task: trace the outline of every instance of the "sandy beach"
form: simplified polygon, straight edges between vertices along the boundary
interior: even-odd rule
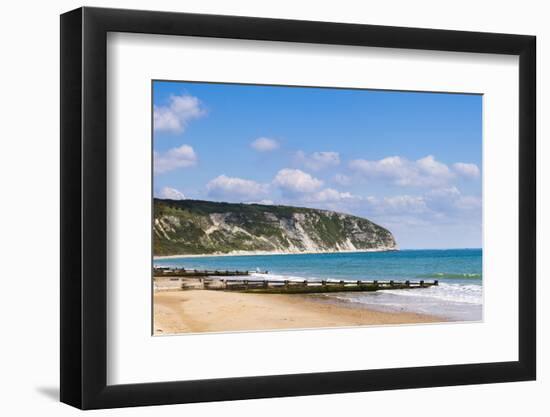
[[[160,291],[154,293],[154,334],[160,335],[184,333],[241,331],[354,326],[423,323],[446,321],[439,317],[410,313],[383,312],[348,306],[344,303],[330,303],[316,300],[308,296],[281,294],[252,294],[232,292],[196,290],[186,291]]]

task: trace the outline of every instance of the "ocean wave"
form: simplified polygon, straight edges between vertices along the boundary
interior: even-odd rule
[[[430,294],[430,289],[418,290],[401,290],[401,292],[381,291],[375,293],[339,294],[327,294],[327,299],[334,298],[339,301],[362,304],[370,308],[382,311],[406,311],[443,317],[455,321],[478,321],[483,319],[483,300],[482,293],[477,293],[476,289],[471,288],[462,290],[456,288],[443,291],[434,291]]]
[[[440,308],[444,308],[444,303],[456,303],[481,305],[483,301],[483,288],[479,285],[472,285],[450,284],[441,283],[439,286],[419,289],[382,290],[375,293],[352,293],[336,295],[336,297],[348,301],[367,304],[381,304],[412,305],[425,306],[431,304],[435,307]],[[404,300],[409,299],[409,301]]]
[[[263,280],[267,279],[278,280],[301,281],[305,280],[314,281],[320,281],[325,280],[329,282],[339,282],[342,280],[349,283],[353,283],[358,280],[350,277],[342,278],[316,277],[317,276],[299,276],[292,274],[250,272],[249,279],[256,280]],[[369,281],[375,280],[384,281],[394,280],[395,281],[401,281],[419,279],[481,279],[483,274],[475,273],[432,273],[430,274],[421,274],[417,275],[413,278],[397,277],[378,277],[362,278],[362,280]],[[238,279],[242,279],[242,277],[235,277]]]
[[[449,279],[482,279],[482,273],[455,273],[435,272],[437,273],[422,274],[416,275],[416,278],[425,278],[444,279],[442,278]]]
[[[471,285],[449,284],[442,283],[437,287],[431,287],[426,289],[404,290],[387,290],[393,292],[394,294],[405,297],[410,296],[422,298],[431,298],[438,299],[443,301],[464,303],[471,304],[481,304],[483,299],[483,287],[479,285]]]
[[[251,272],[247,279],[252,280],[276,280],[274,281],[283,280],[301,282],[305,280],[316,281],[321,281],[321,278],[315,278],[309,277],[309,278],[298,276],[286,274],[261,273],[255,272]],[[234,278],[242,281],[243,277],[234,277]]]

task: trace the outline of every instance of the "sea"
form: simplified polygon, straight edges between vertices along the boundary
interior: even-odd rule
[[[315,298],[331,302],[344,302],[359,308],[363,306],[375,310],[393,312],[397,311],[421,313],[435,315],[450,321],[482,321],[483,301],[482,249],[439,249],[437,250],[405,250],[382,252],[354,252],[346,253],[215,256],[155,259],[154,266],[181,267],[191,269],[268,271],[268,276],[261,273],[252,273],[249,279],[301,280],[394,280],[427,281],[438,280],[440,285],[421,289],[380,290],[375,292],[347,292],[311,295]]]

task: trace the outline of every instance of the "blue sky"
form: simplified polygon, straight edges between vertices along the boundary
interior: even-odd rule
[[[482,96],[475,95],[360,90],[155,81],[153,85],[154,143],[154,195],[161,198],[187,198],[219,201],[272,203],[329,209],[366,217],[390,229],[401,248],[481,247]]]

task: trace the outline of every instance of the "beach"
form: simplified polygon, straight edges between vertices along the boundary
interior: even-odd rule
[[[438,286],[419,289],[400,289],[371,292],[339,292],[325,295],[332,301],[376,311],[395,313],[407,312],[443,317],[447,320],[458,322],[483,320],[483,304],[482,249],[442,249],[440,250],[406,250],[379,252],[342,252],[321,254],[261,255],[205,257],[195,257],[154,260],[155,267],[179,268],[216,271],[249,271],[247,280],[258,280],[299,282],[346,281],[353,282],[358,280],[377,281],[416,282],[423,280],[429,282],[438,281]],[[243,276],[233,278],[224,276],[224,280],[243,279]]]
[[[442,322],[447,320],[441,317],[411,312],[384,312],[356,306],[343,302],[326,302],[317,297],[283,294],[256,294],[220,291],[196,290],[184,291],[155,291],[154,296],[154,335],[163,335],[185,333],[222,332],[289,329],[320,328],[379,325],[387,325]]]

